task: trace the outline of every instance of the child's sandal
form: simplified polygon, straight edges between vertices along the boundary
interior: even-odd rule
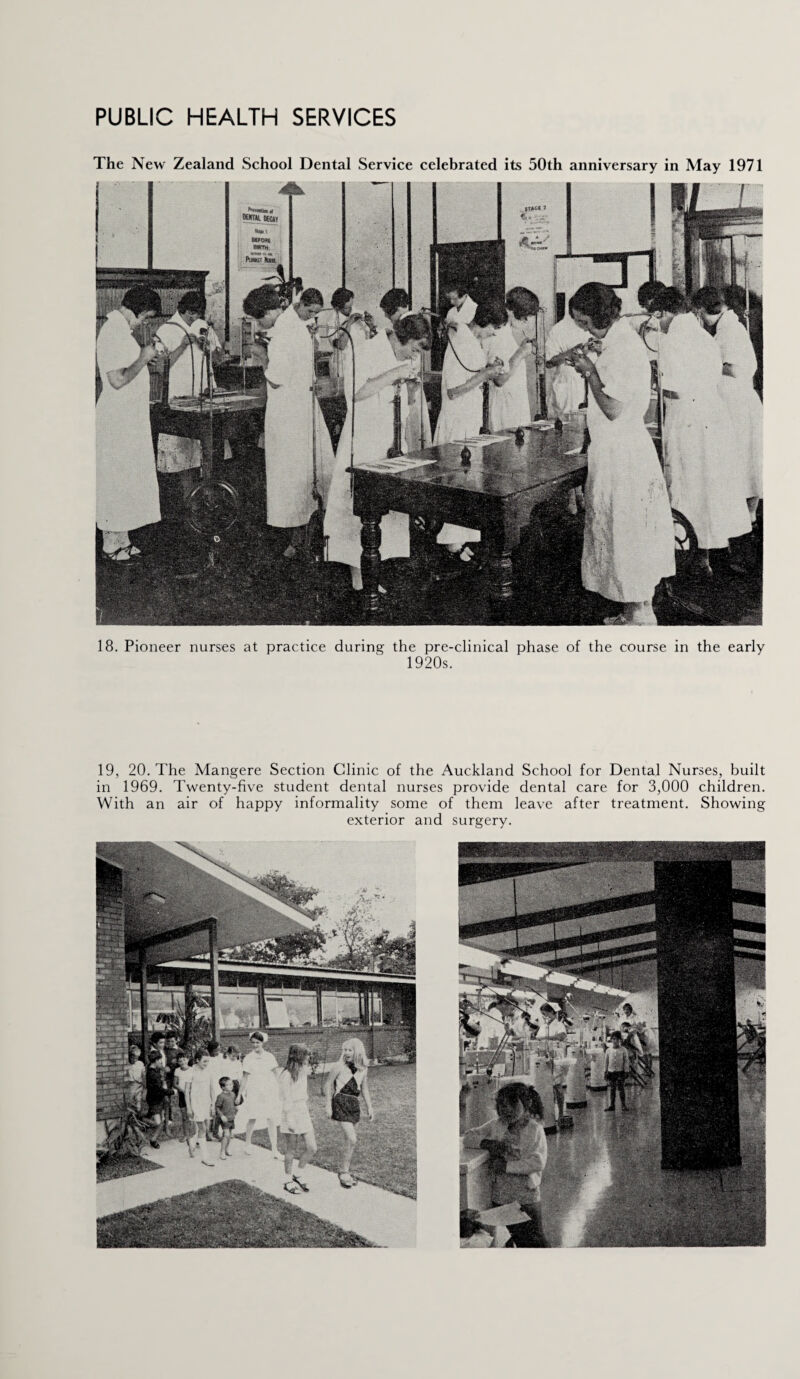
[[[340,1185],[344,1188],[350,1189],[356,1186],[357,1181],[351,1174],[341,1174],[340,1172],[339,1177]]]
[[[301,1179],[295,1174],[293,1177],[293,1182],[299,1186],[302,1192],[307,1193],[310,1191],[310,1187],[305,1181]]]
[[[302,1190],[294,1179],[284,1183],[284,1191],[292,1195],[299,1195]]]

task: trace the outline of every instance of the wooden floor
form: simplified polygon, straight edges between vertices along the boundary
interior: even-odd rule
[[[263,456],[259,454],[231,462],[224,473],[241,494],[243,518],[218,548],[218,564],[212,573],[206,567],[207,547],[187,532],[181,516],[177,484],[173,476],[161,477],[163,522],[135,534],[144,558],[134,569],[114,567],[97,560],[97,620],[107,625],[194,625],[259,626],[304,624],[355,625],[363,622],[360,600],[351,590],[348,569],[328,564],[319,572],[305,560],[284,561],[285,532],[267,527],[264,517]],[[570,516],[561,500],[541,510],[535,527],[530,528],[515,556],[515,596],[508,621],[525,626],[593,625],[618,608],[583,590],[579,577],[584,518]],[[430,549],[435,579],[408,561],[387,562],[382,577],[387,593],[381,622],[386,625],[483,625],[493,620],[479,568],[464,572],[441,549]],[[712,553],[713,580],[678,577],[673,585],[674,598],[659,603],[659,621],[668,625],[718,625],[759,624],[761,620],[761,548],[748,537],[736,552],[749,567],[747,574],[732,573],[727,552]]]

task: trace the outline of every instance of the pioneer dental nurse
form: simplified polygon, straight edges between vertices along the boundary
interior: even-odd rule
[[[102,535],[104,560],[123,566],[142,554],[130,541],[130,531],[161,521],[160,502],[150,421],[150,385],[147,365],[158,353],[153,344],[139,345],[133,334],[134,327],[162,313],[158,293],[143,284],[127,289],[119,308],[110,312],[97,337],[96,355],[102,388],[96,407],[96,524]]]

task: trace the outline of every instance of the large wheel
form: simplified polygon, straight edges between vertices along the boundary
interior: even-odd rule
[[[672,509],[675,552],[688,559],[693,559],[698,551],[698,540],[694,529],[687,517],[678,510]]]
[[[188,523],[193,530],[204,537],[216,537],[230,530],[238,520],[240,509],[240,502],[238,493],[231,485],[223,481],[214,481],[207,483],[202,483],[196,486],[186,501],[186,515]]]

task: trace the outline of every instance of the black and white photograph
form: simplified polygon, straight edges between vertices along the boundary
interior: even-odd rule
[[[96,605],[98,622],[110,625],[716,625],[760,624],[763,538],[762,187],[757,183],[620,182],[108,181],[96,185]]]
[[[416,1050],[414,849],[411,844],[255,843],[214,844],[110,842],[97,844],[96,1077],[97,1245],[101,1248],[410,1248],[416,1240]]]
[[[765,1244],[765,1184],[766,1024],[764,846],[756,843],[660,843],[462,844],[459,865],[460,1240],[461,1248],[760,1246]]]

